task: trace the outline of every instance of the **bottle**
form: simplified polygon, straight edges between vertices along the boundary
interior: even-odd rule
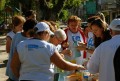
[[[83,76],[83,81],[88,81],[88,76]]]
[[[75,40],[73,44],[74,48],[75,53],[74,51],[75,54],[75,58],[78,57],[82,56],[81,55],[80,51],[79,51],[75,48],[78,46],[78,42],[76,41]]]
[[[83,81],[88,81],[88,80],[90,73],[89,74],[88,70],[84,70],[83,77]]]

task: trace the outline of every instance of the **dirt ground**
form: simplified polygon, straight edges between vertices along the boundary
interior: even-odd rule
[[[0,81],[5,81],[9,78],[5,75],[6,69],[6,64],[8,59],[8,55],[5,51],[5,42],[6,44],[5,36],[0,36]]]

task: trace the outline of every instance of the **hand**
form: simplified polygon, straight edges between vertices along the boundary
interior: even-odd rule
[[[79,44],[78,42],[79,46],[85,46],[86,48],[87,44],[85,43],[79,42]]]
[[[65,54],[69,56],[72,56],[72,51],[69,49],[64,49],[62,52],[62,54]]]
[[[86,50],[86,46],[78,46],[75,48],[79,51],[81,51]]]
[[[78,72],[80,70],[86,70],[86,68],[84,66],[80,65],[79,66],[78,70],[77,68]]]
[[[69,47],[69,43],[68,42],[64,42],[62,45],[62,47],[67,48]]]

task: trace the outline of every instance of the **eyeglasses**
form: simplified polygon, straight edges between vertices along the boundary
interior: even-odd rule
[[[55,36],[59,43],[60,44],[64,41],[62,40],[61,40],[56,36]]]

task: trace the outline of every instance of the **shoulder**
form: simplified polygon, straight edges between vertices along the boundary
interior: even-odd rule
[[[45,46],[47,46],[49,48],[55,48],[56,46],[46,41],[43,41]]]
[[[104,50],[108,48],[109,48],[109,44],[111,43],[111,40],[109,40],[102,42],[96,49],[100,50]]]
[[[13,31],[9,31],[11,32],[7,33],[7,37],[10,37],[12,39],[14,37],[15,33]]]

